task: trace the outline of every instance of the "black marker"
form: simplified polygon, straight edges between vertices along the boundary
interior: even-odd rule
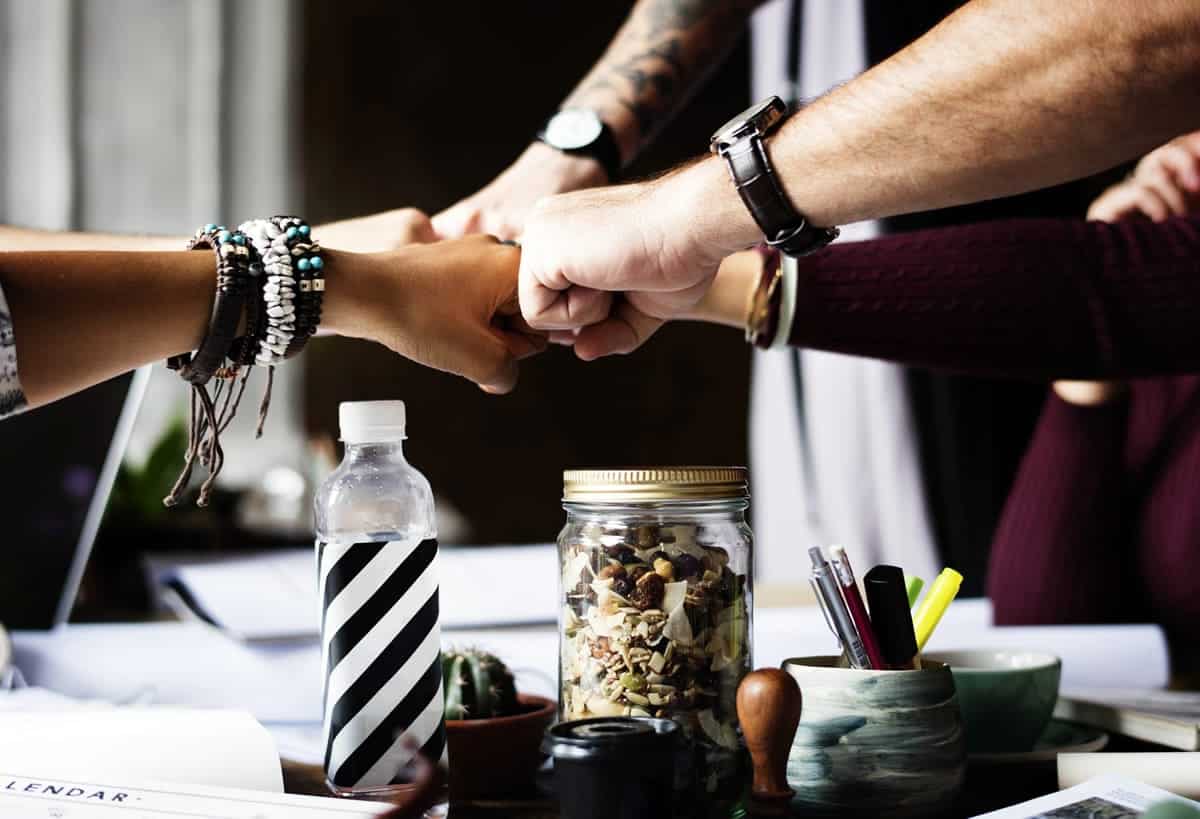
[[[879,565],[867,572],[864,578],[864,586],[870,610],[870,617],[884,659],[890,669],[919,669],[921,666],[903,571],[898,567],[887,565]]]

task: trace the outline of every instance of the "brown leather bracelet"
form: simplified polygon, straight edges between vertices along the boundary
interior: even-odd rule
[[[196,386],[204,386],[221,367],[231,351],[248,297],[252,295],[253,286],[249,270],[251,253],[244,236],[239,232],[231,232],[222,227],[207,225],[188,242],[188,250],[212,249],[217,259],[217,286],[208,330],[197,351],[168,358],[167,367],[178,372],[185,381]]]

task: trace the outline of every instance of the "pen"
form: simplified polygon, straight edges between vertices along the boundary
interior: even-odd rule
[[[957,594],[963,579],[961,574],[950,568],[945,568],[934,581],[924,599],[913,616],[917,639],[918,649],[923,649],[951,602]]]
[[[917,576],[907,576],[906,578],[908,601],[910,609],[916,605],[919,596],[924,584],[923,579]]]
[[[864,585],[873,623],[883,658],[889,669],[920,669],[920,659],[902,570],[896,566],[880,565],[869,570],[864,577]]]
[[[862,669],[871,667],[869,658],[841,595],[830,564],[826,561],[819,547],[811,547],[809,552],[813,567],[810,579],[824,607],[829,620],[845,651],[852,667]]]
[[[851,565],[843,547],[838,544],[830,547],[831,562],[848,610],[860,637],[871,668],[881,669],[885,666],[876,636],[852,570]]]

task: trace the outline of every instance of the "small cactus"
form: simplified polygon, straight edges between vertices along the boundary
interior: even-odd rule
[[[442,652],[442,665],[445,707],[445,719],[450,720],[480,719],[512,715],[518,712],[514,677],[507,667],[496,656],[477,650],[450,650]]]

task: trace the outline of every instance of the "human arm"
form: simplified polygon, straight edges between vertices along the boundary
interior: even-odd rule
[[[794,115],[769,141],[769,152],[789,198],[817,225],[838,224],[1008,195],[1076,178],[1113,165],[1200,124],[1200,6],[1180,0],[1152,0],[1137,5],[1070,0],[1031,9],[1025,0],[974,0],[905,50]],[[538,204],[526,228],[522,266],[522,309],[531,323],[549,329],[578,328],[607,313],[608,299],[587,291],[626,291],[621,313],[580,333],[576,349],[584,358],[633,347],[656,326],[666,309],[680,310],[699,300],[722,258],[762,238],[718,158],[707,157],[655,181],[555,196]],[[600,222],[605,231],[587,230]]]
[[[801,260],[790,344],[954,371],[1048,380],[1058,378],[1091,379],[1156,375],[1200,369],[1200,237],[1200,215],[1156,223],[1133,219],[1114,224],[1076,220],[1012,220],[901,234],[858,243],[839,243]],[[713,292],[686,315],[691,318],[744,328],[745,303],[757,279],[758,266],[725,263]]]
[[[1098,406],[1077,406],[1052,393],[1048,398],[1001,515],[991,548],[987,587],[997,625],[1116,622],[1128,615],[1127,574],[1132,561],[1126,487],[1128,476],[1124,458],[1129,410],[1128,397]]]
[[[415,242],[430,242],[436,239],[430,218],[415,208],[402,208],[323,224],[315,229],[325,246],[362,253],[388,251]],[[0,251],[73,250],[118,251],[175,251],[186,245],[187,237],[182,237],[75,231],[55,231],[0,224]]]
[[[197,348],[205,332],[214,294],[215,271],[212,253],[179,251],[161,253],[28,251],[0,253],[0,285],[11,315],[21,384],[31,407],[44,404],[138,366]],[[517,313],[515,282],[518,251],[484,236],[452,242],[412,246],[384,254],[356,254],[326,249],[327,270],[323,327],[336,333],[375,340],[420,363],[468,377],[490,392],[506,392],[516,381],[516,359],[535,351],[541,344],[514,328],[505,328],[505,320]]]
[[[599,61],[562,103],[561,108],[585,108],[595,111],[613,132],[624,164],[628,164],[701,84],[710,71],[716,68],[744,30],[750,13],[763,0],[640,0]],[[481,190],[434,217],[434,223],[440,236],[458,236],[473,232],[486,232],[510,239],[521,235],[528,210],[543,196],[610,183],[601,165],[590,157],[568,155],[535,140],[512,165]]]

